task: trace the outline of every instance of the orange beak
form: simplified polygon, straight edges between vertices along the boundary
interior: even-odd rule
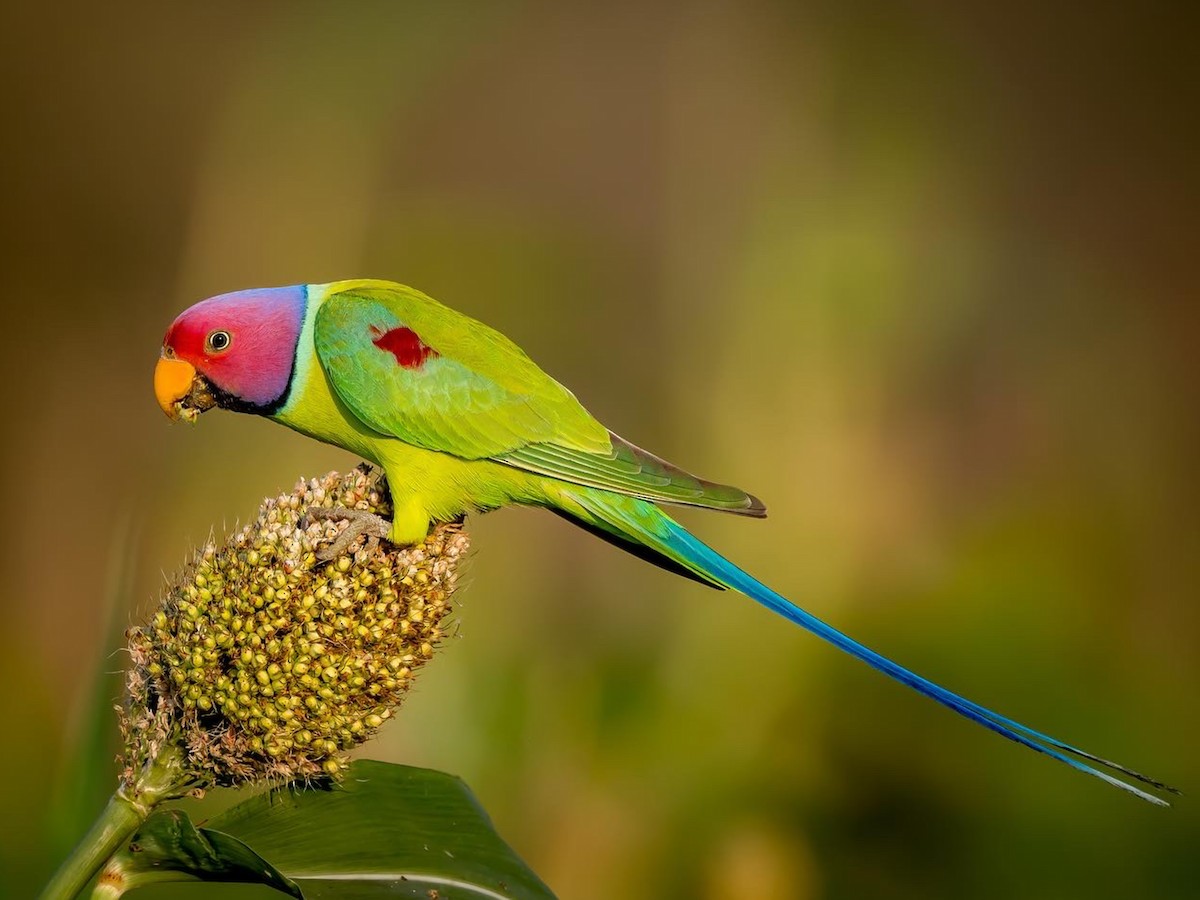
[[[169,418],[177,419],[181,416],[180,403],[189,393],[197,373],[192,365],[180,359],[162,356],[157,362],[154,377],[154,389],[158,403]]]

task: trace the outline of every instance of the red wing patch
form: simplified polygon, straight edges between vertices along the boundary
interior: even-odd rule
[[[424,344],[415,332],[403,326],[390,329],[385,332],[375,326],[370,326],[374,345],[394,356],[398,365],[409,369],[420,368],[428,358],[439,355],[434,349]]]

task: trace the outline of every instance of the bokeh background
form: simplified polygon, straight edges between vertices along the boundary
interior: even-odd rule
[[[169,427],[151,398],[150,374],[166,324],[196,298],[236,288],[373,275],[408,282],[508,333],[615,430],[692,470],[750,488],[771,506],[766,523],[690,513],[683,519],[766,581],[900,661],[1008,714],[1195,791],[1200,782],[1198,461],[1200,397],[1196,55],[1183,4],[880,2],[529,3],[6,4],[0,15],[0,254],[3,426],[0,894],[30,897],[101,801],[66,775],[92,670],[122,665],[104,608],[115,595],[120,625],[133,621],[192,543],[249,515],[264,496],[354,459],[252,418],[213,413],[196,428]],[[1200,878],[1198,801],[1158,810],[998,739],[895,685],[746,601],[670,577],[535,511],[504,511],[472,522],[476,550],[461,605],[461,629],[368,755],[453,771],[471,783],[507,839],[564,898],[1195,897]]]

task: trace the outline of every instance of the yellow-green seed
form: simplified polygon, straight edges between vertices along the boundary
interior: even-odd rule
[[[266,502],[257,519],[229,543],[205,546],[192,569],[174,581],[145,629],[131,629],[130,639],[135,671],[127,713],[127,771],[136,771],[145,738],[177,727],[188,750],[187,763],[201,783],[231,785],[254,779],[339,774],[344,764],[337,755],[364,740],[389,717],[407,689],[410,675],[435,649],[454,583],[454,566],[466,549],[465,536],[440,528],[413,551],[383,545],[369,554],[352,550],[329,565],[316,562],[316,549],[340,530],[332,521],[323,529],[306,529],[305,508],[319,496],[321,505],[359,507],[388,517],[385,494],[375,491],[368,476],[360,471],[301,485],[294,494]],[[150,701],[150,682],[157,700]]]

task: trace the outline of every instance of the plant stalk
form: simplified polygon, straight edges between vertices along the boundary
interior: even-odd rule
[[[42,893],[41,900],[72,900],[83,890],[112,854],[128,840],[145,819],[149,812],[147,808],[137,806],[118,791],[110,799],[104,810],[70,856],[60,867]]]
[[[158,754],[145,765],[132,785],[122,784],[110,799],[103,811],[69,857],[64,861],[40,895],[40,900],[74,900],[86,887],[113,854],[132,836],[158,803],[185,795],[191,784],[183,773],[183,755],[177,743],[170,741],[161,747]]]

